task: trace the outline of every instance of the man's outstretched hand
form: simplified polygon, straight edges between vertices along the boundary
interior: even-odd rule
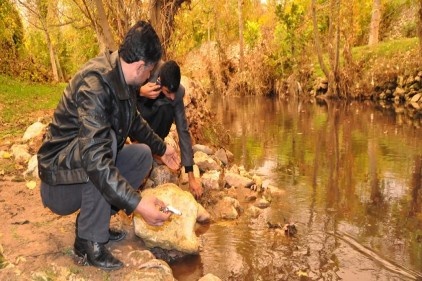
[[[198,199],[202,196],[203,192],[202,186],[201,183],[199,183],[195,177],[193,172],[189,172],[188,174],[189,182],[189,187],[190,191],[195,198]]]
[[[173,147],[169,145],[167,145],[166,148],[166,150],[163,156],[161,156],[161,161],[172,170],[176,170],[175,171],[180,169],[180,158],[179,156]]]
[[[148,225],[159,226],[163,225],[165,221],[169,219],[170,213],[161,212],[159,208],[164,208],[165,206],[164,202],[154,196],[144,196],[141,200],[135,210],[135,212],[139,213],[143,218]]]

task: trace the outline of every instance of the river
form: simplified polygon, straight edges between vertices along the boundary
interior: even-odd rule
[[[273,198],[271,205],[256,219],[241,217],[235,221],[213,223],[200,233],[204,245],[199,256],[190,257],[172,265],[174,276],[180,281],[198,280],[203,275],[211,273],[223,280],[422,280],[422,142],[421,117],[411,119],[388,109],[366,102],[290,102],[258,97],[211,97],[209,104],[217,119],[227,131],[231,140],[228,148],[234,155],[236,164],[266,179],[283,192],[283,196]],[[287,222],[296,224],[298,232],[294,237],[288,237],[281,232],[268,227],[268,222],[282,224]]]

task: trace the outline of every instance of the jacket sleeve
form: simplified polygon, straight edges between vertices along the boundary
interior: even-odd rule
[[[107,113],[111,111],[111,94],[109,89],[101,82],[99,77],[92,76],[85,79],[85,84],[81,85],[76,95],[80,127],[78,137],[82,165],[91,181],[101,193],[108,202],[129,214],[132,213],[141,200],[140,196],[135,190],[120,173],[115,164],[113,157],[110,117]]]
[[[179,144],[181,152],[181,162],[183,166],[194,166],[192,145],[191,136],[189,130],[188,125],[183,98],[185,94],[185,88],[181,84],[176,94],[176,98],[174,102],[174,116],[175,120],[176,128],[179,138]]]

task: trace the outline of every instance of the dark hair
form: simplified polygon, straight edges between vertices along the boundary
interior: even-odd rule
[[[164,63],[160,68],[159,75],[161,83],[161,86],[164,86],[168,88],[170,92],[176,92],[179,87],[181,78],[181,74],[179,65],[174,61],[173,60],[169,60]]]
[[[131,63],[136,62],[142,60],[147,64],[154,64],[158,62],[162,55],[162,50],[160,41],[158,36],[153,28],[149,22],[143,21],[138,21],[135,25],[130,28],[125,37],[119,48],[119,54],[122,59],[127,63]]]

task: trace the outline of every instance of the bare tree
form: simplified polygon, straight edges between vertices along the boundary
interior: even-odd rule
[[[238,10],[239,16],[238,14],[239,36],[239,69],[241,73],[243,70],[244,51],[243,36],[243,27],[244,29],[243,23],[242,0],[238,0]]]
[[[381,17],[381,0],[373,0],[372,10],[372,14],[370,26],[369,38],[368,45],[374,45],[378,43],[379,41],[379,33]]]
[[[117,50],[117,45],[111,31],[110,27],[104,7],[102,0],[73,0],[74,4],[75,4],[82,14],[84,19],[88,22],[88,24],[95,32],[99,46],[101,52],[106,49],[113,50]]]
[[[28,23],[44,33],[49,53],[50,62],[52,70],[53,78],[56,82],[64,80],[63,74],[57,59],[54,45],[51,38],[51,29],[55,27],[51,23],[51,19],[54,18],[54,14],[56,14],[57,7],[54,7],[55,3],[52,3],[52,1],[42,0],[36,1],[28,0],[26,1],[22,0],[18,0],[18,3],[27,11],[29,16],[27,17]]]
[[[351,48],[353,44],[353,30],[353,1],[350,1],[342,6],[340,0],[329,0],[328,29],[324,42],[327,42],[325,50],[323,47],[320,33],[318,28],[317,13],[317,8],[316,1],[312,0],[311,7],[315,48],[320,66],[324,74],[328,81],[328,90],[325,97],[332,98],[347,98],[349,94],[350,85],[353,81],[354,72],[351,52]],[[342,46],[344,62],[342,66],[340,64],[340,50]],[[328,57],[328,65],[324,60],[324,50]]]
[[[98,20],[97,31],[98,32],[103,44],[104,44],[104,48],[106,48],[112,51],[116,50],[117,49],[117,45],[112,35],[103,4],[102,0],[95,0],[95,5],[97,12],[98,16]]]
[[[149,8],[150,14],[150,20],[152,25],[158,34],[163,46],[164,52],[162,57],[166,58],[166,50],[169,44],[170,38],[173,32],[174,28],[174,18],[181,6],[185,2],[190,4],[190,0],[150,0],[150,4]]]

